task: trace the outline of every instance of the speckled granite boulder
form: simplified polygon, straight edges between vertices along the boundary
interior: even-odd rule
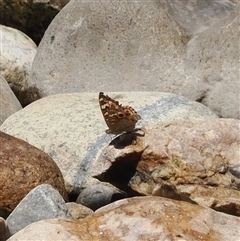
[[[189,0],[182,1],[176,0],[169,1],[165,0],[132,1],[128,2],[119,0],[111,1],[87,1],[71,0],[54,19],[49,26],[39,46],[37,54],[34,60],[29,82],[30,88],[36,88],[42,97],[60,93],[96,91],[100,91],[100,87],[105,91],[156,91],[169,92],[202,102],[213,110],[220,116],[224,117],[239,118],[240,114],[237,110],[239,105],[239,43],[238,26],[239,6],[228,0],[195,1]]]
[[[240,239],[240,234],[239,230],[240,222],[240,218],[215,211],[211,209],[202,207],[185,202],[156,197],[138,197],[119,201],[98,210],[91,216],[81,220],[61,220],[59,219],[39,221],[28,226],[11,237],[8,241],[37,240],[47,241],[50,240],[70,240],[74,241],[91,240],[114,241],[114,240],[137,241],[144,241],[148,240],[157,241],[169,240],[174,241],[178,241],[182,240],[187,241],[235,241]]]
[[[90,185],[96,184],[97,180],[92,178],[92,174],[95,168],[94,165],[103,148],[111,141],[112,137],[105,133],[107,127],[104,121],[98,102],[98,93],[74,93],[70,94],[62,94],[46,97],[31,104],[9,118],[4,122],[0,129],[5,132],[20,138],[41,149],[52,157],[59,167],[65,179],[67,191],[78,195],[80,191]],[[148,122],[156,122],[177,119],[206,119],[204,118],[218,119],[217,116],[206,107],[196,102],[191,101],[185,98],[171,94],[156,92],[130,92],[128,93],[105,93],[125,105],[130,105],[136,109],[142,117],[138,124],[139,127]]]
[[[0,75],[0,87],[1,85],[0,92],[0,125],[2,124],[5,119],[6,119],[12,114],[16,112],[21,109],[22,109],[22,107],[20,103],[9,86],[5,79]]]
[[[62,175],[57,165],[47,154],[24,141],[2,132],[0,132],[0,181],[0,213],[9,214],[26,195],[30,191],[35,187],[41,184],[46,183],[50,184],[59,191],[65,200],[67,200],[67,195]]]

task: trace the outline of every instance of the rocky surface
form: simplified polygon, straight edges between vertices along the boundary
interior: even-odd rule
[[[50,184],[58,190],[66,201],[67,199],[67,195],[62,174],[54,161],[47,154],[24,141],[9,135],[3,132],[0,132],[0,181],[0,212],[1,216],[6,217],[18,204],[27,194],[30,191],[35,187],[41,184],[46,183]]]
[[[22,108],[21,104],[20,103],[9,86],[5,79],[0,75],[0,87],[1,85],[0,92],[0,125],[12,114],[16,112]]]
[[[34,222],[41,220],[53,218],[73,218],[69,212],[64,200],[57,190],[52,187],[51,185],[47,184],[43,184],[38,186],[32,190],[25,196],[6,220],[11,236],[28,225]]]
[[[23,33],[18,30],[8,27],[0,25],[1,32],[1,36],[0,42],[2,50],[1,53],[1,63],[0,74],[4,77],[19,100],[22,105],[24,106],[29,103],[27,99],[30,99],[27,79],[29,75],[32,65],[32,63],[37,51],[35,43],[27,36]],[[31,90],[31,94],[32,98],[36,97],[33,90]]]
[[[1,125],[0,130],[27,141],[50,155],[57,164],[63,174],[68,192],[77,195],[85,188],[94,184],[98,183],[96,179],[92,179],[92,173],[94,170],[94,163],[104,147],[111,141],[112,137],[105,134],[107,127],[102,116],[98,101],[98,93],[76,93],[74,94],[64,94],[46,97],[33,103],[10,117]],[[198,103],[176,95],[154,92],[130,92],[125,94],[115,93],[106,93],[113,98],[117,100],[124,105],[130,105],[136,109],[143,118],[136,126],[140,127],[148,122],[152,123],[166,120],[183,119],[204,119],[206,118],[217,119],[217,116],[206,107]]]
[[[238,43],[239,37],[237,32],[239,5],[227,0],[215,0],[208,4],[203,1],[166,1],[139,1],[128,3],[121,1],[115,1],[110,4],[106,1],[81,2],[73,0],[56,16],[49,26],[39,46],[29,80],[29,87],[37,90],[40,96],[48,96],[53,94],[71,92],[100,91],[99,86],[106,91],[162,91],[182,95],[193,100],[201,101],[215,111],[219,116],[226,117],[239,118],[239,100]]]
[[[194,38],[189,41],[187,54],[185,57],[185,64],[191,67],[186,70],[185,74],[192,77],[196,81],[207,85],[209,90],[201,96],[201,102],[206,105],[217,114],[220,116],[230,118],[240,118],[240,113],[239,109],[240,97],[239,66],[238,62],[239,58],[239,34],[237,30],[239,26],[239,21],[240,3],[239,3],[229,17],[218,22],[213,26],[205,31],[204,33]]]
[[[4,241],[8,238],[10,237],[9,229],[8,228],[5,220],[1,217],[0,218],[0,241]]]
[[[240,237],[240,233],[238,228],[240,224],[240,218],[217,212],[211,209],[202,207],[185,202],[178,201],[157,197],[138,197],[135,198],[118,201],[99,210],[89,217],[81,220],[65,220],[57,219],[40,221],[32,224],[12,236],[8,241],[33,240],[98,240],[106,240],[110,241],[114,240],[137,241],[151,240],[156,241],[170,240],[175,241],[183,240],[190,241],[194,240],[199,241],[237,241]]]
[[[113,2],[97,0],[93,2],[73,0],[63,9],[68,0],[54,0],[12,1],[2,0],[0,4],[1,18],[0,23],[14,27],[28,34],[38,44],[46,28],[55,15],[62,10],[51,23],[42,40],[31,71],[33,59],[36,53],[36,45],[26,35],[12,28],[1,26],[2,38],[1,74],[0,117],[0,130],[26,141],[20,140],[0,132],[0,216],[5,218],[11,213],[6,222],[0,217],[0,241],[5,241],[9,236],[9,228],[12,234],[18,232],[9,240],[150,240],[178,240],[233,241],[240,240],[240,219],[240,181],[239,142],[240,125],[238,120],[228,119],[219,119],[215,116],[239,118],[239,36],[238,32],[240,4],[239,0],[186,1],[174,0],[158,0],[125,2],[117,0]],[[103,133],[107,128],[100,111],[97,96],[99,91],[104,91],[111,97],[136,109],[142,118],[136,127],[143,127],[141,131],[113,137]],[[46,97],[22,109],[9,87],[13,90],[23,106],[41,97]],[[142,197],[117,201],[125,196],[154,195],[163,197]],[[65,204],[55,187],[67,201],[67,191],[72,202]],[[204,106],[188,99],[196,100],[211,108],[216,114]],[[74,219],[51,219],[60,216]],[[78,202],[91,208],[81,206]],[[104,206],[92,214],[100,206]],[[185,200],[180,202],[172,199]],[[122,91],[112,93],[107,91]],[[159,91],[175,93],[160,93]]]
[[[180,120],[156,124],[149,124],[144,126],[145,137],[132,134],[124,134],[115,139],[102,153],[96,164],[98,166],[93,170],[97,170],[96,176],[102,181],[107,181],[116,185],[120,185],[126,188],[130,187],[135,191],[142,195],[149,195],[162,196],[170,198],[183,200],[212,208],[224,212],[235,215],[240,216],[240,164],[239,160],[240,152],[240,121],[232,119],[220,119],[216,120]]]
[[[44,0],[30,0],[32,1],[27,0],[15,1],[2,0],[0,3],[0,7],[1,17],[0,22],[1,24],[15,28],[23,32],[33,39],[37,45],[42,38],[43,35],[49,24],[55,16],[70,0],[52,0],[48,1]]]
[[[125,193],[118,189],[113,187],[113,186],[102,183],[92,185],[83,190],[78,197],[75,203],[79,203],[85,206],[90,208],[95,211],[95,210],[112,202],[117,200],[122,199],[127,197],[126,193]]]
[[[70,202],[66,203],[66,204],[69,212],[73,218],[74,219],[81,219],[93,214],[93,210],[91,210],[91,209],[87,207],[82,205],[75,202]]]
[[[227,0],[222,0],[200,1],[184,1],[184,5],[181,0],[173,0],[171,1],[165,0],[159,2],[166,8],[168,15],[179,25],[184,29],[185,29],[190,36],[195,36],[201,33],[210,28],[223,19],[229,17],[232,13],[236,6],[236,2]]]

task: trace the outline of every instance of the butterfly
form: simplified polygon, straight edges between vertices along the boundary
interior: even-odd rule
[[[134,130],[136,125],[137,121],[141,119],[141,116],[137,114],[137,113],[132,107],[126,106],[122,106],[119,102],[114,100],[100,91],[99,96],[99,105],[106,123],[109,128],[106,132],[108,134],[120,134],[123,132],[130,132]]]

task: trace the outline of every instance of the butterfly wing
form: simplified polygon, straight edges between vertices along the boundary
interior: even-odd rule
[[[119,134],[125,131],[132,131],[135,127],[135,125],[140,118],[141,120],[141,118],[133,108],[126,106],[122,106],[119,102],[112,99],[108,96],[106,94],[105,96],[103,92],[99,92],[99,102],[102,113],[106,123],[109,128],[109,130],[105,131],[109,134]]]

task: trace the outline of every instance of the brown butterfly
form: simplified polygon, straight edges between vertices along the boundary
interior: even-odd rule
[[[103,92],[99,92],[99,102],[102,113],[106,123],[109,128],[106,132],[108,134],[119,134],[123,132],[129,132],[133,131],[138,120],[142,119],[141,118],[134,109],[128,106],[122,106],[119,102],[112,99],[108,96],[106,94],[105,96]]]

